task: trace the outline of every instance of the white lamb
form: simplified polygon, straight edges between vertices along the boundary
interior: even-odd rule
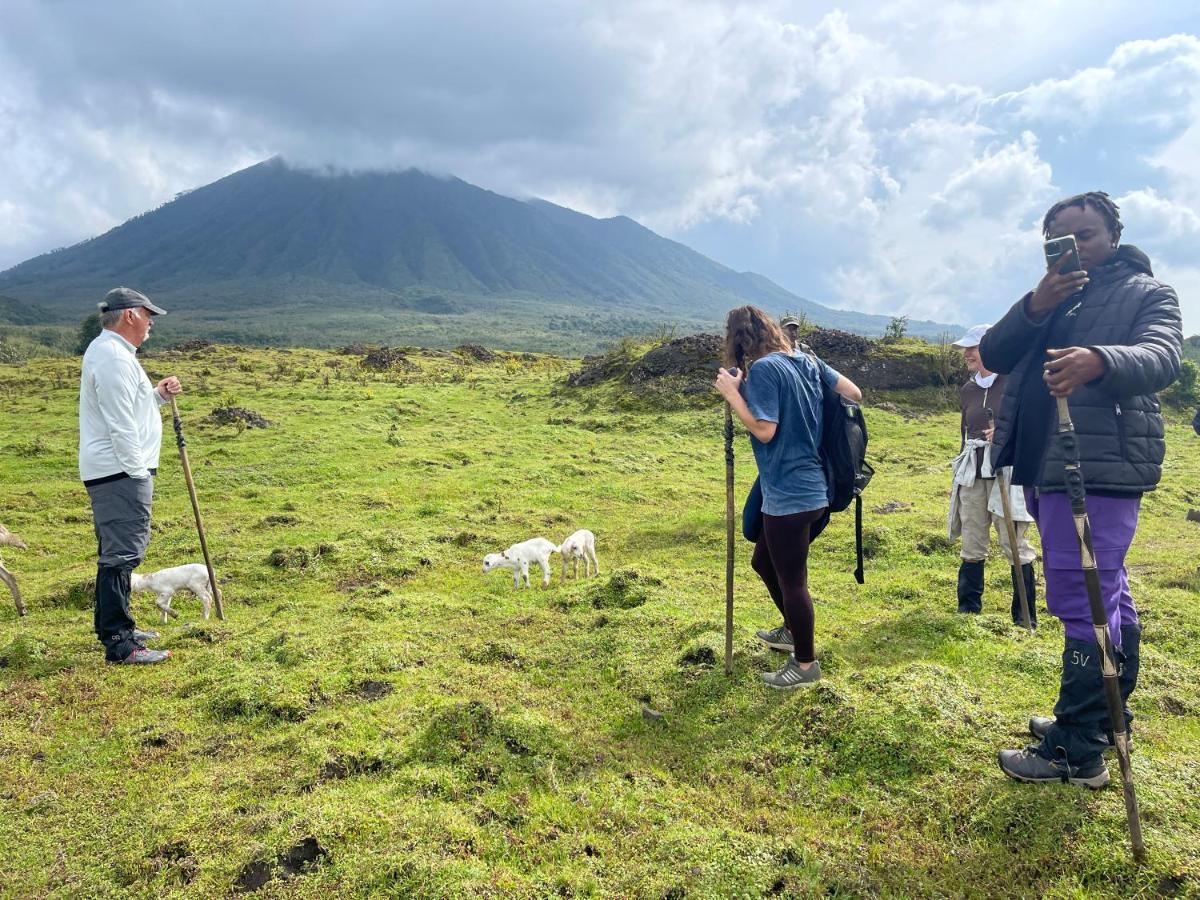
[[[529,568],[531,563],[538,563],[543,573],[543,587],[548,586],[550,581],[550,570],[549,559],[551,554],[558,551],[558,547],[544,537],[537,537],[514,545],[502,552],[489,554],[483,560],[483,572],[487,573],[497,568],[507,568],[513,571],[514,589],[520,589],[522,576],[526,588],[530,587]]]
[[[598,562],[595,553],[595,536],[590,530],[580,529],[569,536],[557,550],[561,554],[562,568],[562,578],[566,581],[568,560],[572,565],[572,578],[578,578],[578,561],[582,558],[585,563],[585,577],[589,577],[593,574],[590,568],[594,565],[596,576],[600,572]]]
[[[204,620],[209,618],[213,598],[209,582],[207,569],[204,565],[194,563],[163,569],[147,575],[136,573],[131,574],[131,591],[150,591],[157,595],[155,603],[160,610],[162,623],[166,623],[168,615],[178,618],[179,614],[170,607],[172,597],[181,590],[187,590],[200,599]]]

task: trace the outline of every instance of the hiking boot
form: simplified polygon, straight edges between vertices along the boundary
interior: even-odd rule
[[[1049,760],[1037,753],[1032,745],[1020,750],[1001,750],[998,755],[998,761],[1003,773],[1020,782],[1037,784],[1062,782],[1094,789],[1102,788],[1110,782],[1110,774],[1101,756],[1097,756],[1093,761],[1081,766],[1071,766],[1061,760]]]
[[[150,641],[160,640],[160,633],[152,630],[142,630],[134,628],[133,632],[132,639],[140,644]]]
[[[819,663],[815,661],[809,669],[802,669],[793,657],[789,657],[787,663],[780,669],[774,672],[761,673],[765,683],[774,688],[783,690],[792,689],[819,681],[821,677],[821,672]]]
[[[1043,740],[1051,726],[1056,722],[1053,717],[1032,716],[1029,721],[1029,731],[1031,735],[1039,740]],[[1115,748],[1109,741],[1109,736],[1106,734],[1099,737],[1102,742],[1108,743],[1108,746],[1102,751],[1106,753],[1114,752]],[[1131,752],[1133,748],[1133,740],[1132,735],[1127,735]]]
[[[770,648],[791,653],[794,649],[794,643],[790,632],[784,624],[775,629],[768,631],[760,629],[756,633],[757,638]]]
[[[123,659],[119,660],[107,660],[112,664],[144,665],[162,663],[170,657],[170,651],[154,650],[139,646]]]

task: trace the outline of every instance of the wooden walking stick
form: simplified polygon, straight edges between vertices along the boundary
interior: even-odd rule
[[[1077,440],[1066,396],[1057,398],[1058,420],[1058,437],[1065,461],[1065,482],[1073,514],[1083,573],[1096,640],[1101,649],[1102,679],[1121,776],[1128,824],[1134,860],[1139,864],[1145,861],[1145,850],[1130,760],[1130,751],[1115,651],[1104,606],[1086,504],[1086,495]]]
[[[186,444],[182,431],[182,424],[175,397],[171,396],[173,424],[183,472],[191,501],[201,547],[216,608],[218,619],[224,621],[225,619],[221,594],[218,587],[207,544],[204,528],[186,448]]]
[[[1021,625],[1029,631],[1034,631],[1033,615],[1021,567],[1016,529],[1012,513],[1009,486],[1004,477],[1002,468],[995,471],[997,489],[1000,493],[1005,524],[1010,550],[1012,572],[1019,600]],[[987,411],[990,429],[995,427],[994,412],[989,407]]]
[[[734,564],[735,530],[734,519],[734,476],[733,423],[731,406],[727,401],[724,412],[724,436],[726,487],[726,612],[725,635],[725,674],[732,674],[733,630]]]

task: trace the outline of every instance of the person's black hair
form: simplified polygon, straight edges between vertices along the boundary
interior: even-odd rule
[[[1115,240],[1119,241],[1123,228],[1119,214],[1119,208],[1105,191],[1089,191],[1061,200],[1053,205],[1046,214],[1043,221],[1043,233],[1045,237],[1050,237],[1050,227],[1054,218],[1065,209],[1073,206],[1081,208],[1092,207],[1103,217]]]

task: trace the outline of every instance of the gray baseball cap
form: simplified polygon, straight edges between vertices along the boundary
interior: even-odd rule
[[[154,304],[143,294],[133,289],[125,287],[118,287],[109,291],[99,305],[100,311],[104,312],[138,308],[145,308],[153,315],[164,315],[168,312]]]
[[[799,326],[800,322],[799,318],[795,315],[789,313],[784,315],[780,319],[780,326],[784,328],[794,325],[795,326]]]

